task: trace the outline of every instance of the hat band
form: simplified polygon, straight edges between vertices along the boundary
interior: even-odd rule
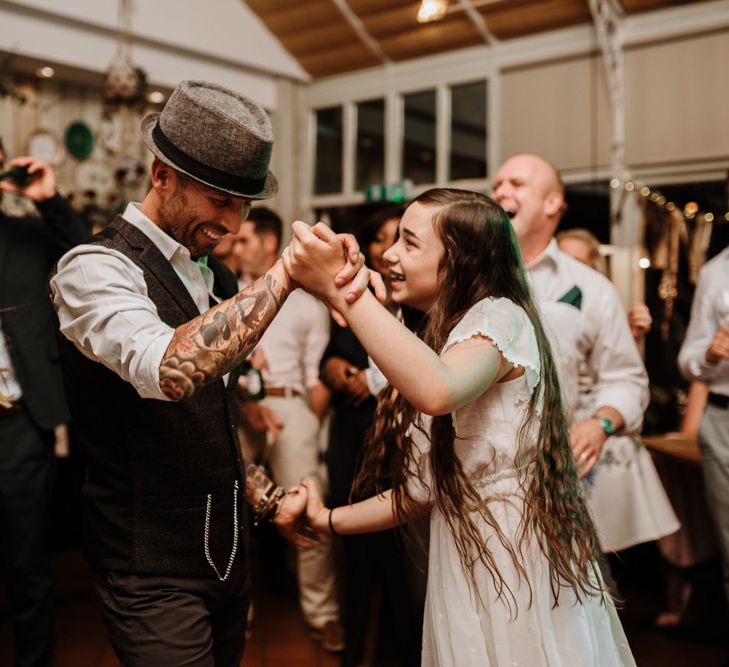
[[[202,163],[181,150],[171,142],[161,129],[158,121],[152,131],[154,141],[163,154],[182,169],[194,176],[201,179],[214,186],[228,190],[233,190],[243,193],[258,194],[265,188],[266,178],[258,179],[241,177],[233,175]]]

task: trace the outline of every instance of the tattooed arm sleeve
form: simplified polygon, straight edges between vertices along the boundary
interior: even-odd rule
[[[266,473],[263,467],[252,464],[246,465],[246,499],[251,506],[255,507],[260,500],[264,493],[273,483]]]
[[[244,360],[259,340],[287,297],[290,290],[290,282],[280,259],[267,273],[243,291],[176,329],[160,364],[160,388],[171,400],[181,400],[192,395],[197,388],[223,376]]]

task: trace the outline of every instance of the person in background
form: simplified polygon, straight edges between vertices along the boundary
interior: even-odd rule
[[[729,288],[726,283],[729,272],[729,245],[701,268],[692,306],[690,322],[678,359],[681,370],[687,379],[703,381],[708,387],[707,405],[698,434],[708,503],[714,522],[722,556],[725,593],[729,601]]]
[[[363,663],[368,653],[377,661],[390,660],[392,664],[415,667],[420,664],[422,621],[425,587],[424,563],[414,562],[417,552],[415,547],[408,549],[393,529],[371,534],[341,537],[343,561],[342,578],[343,620],[346,640],[341,667],[355,667]],[[330,339],[321,361],[321,378],[332,392],[332,413],[326,459],[329,482],[328,498],[332,508],[348,505],[353,483],[360,470],[368,432],[373,424],[377,396],[383,387],[379,373],[362,345],[349,327],[342,327],[332,319]],[[372,214],[364,223],[356,236],[369,266],[382,275],[388,290],[387,304],[391,304],[387,264],[383,258],[383,253],[395,243],[404,207],[386,207]]]
[[[4,148],[0,140],[0,171],[13,167],[26,167],[31,180],[25,185],[8,178],[0,180],[0,193],[10,193],[26,198],[35,204],[40,217],[10,217],[0,213],[0,433],[0,543],[2,551],[3,575],[7,586],[9,611],[14,624],[16,664],[26,667],[43,667],[53,664],[53,611],[49,545],[54,427],[69,420],[58,356],[53,310],[48,296],[47,277],[55,261],[65,252],[88,238],[89,232],[63,197],[57,194],[54,170],[43,161],[31,156],[17,157],[7,162]]]
[[[324,480],[320,474],[320,428],[329,407],[330,392],[319,378],[319,365],[329,337],[328,312],[321,302],[301,289],[291,295],[258,343],[255,353],[266,360],[263,367],[264,399],[243,402],[242,445],[248,458],[270,468],[274,478],[285,486],[295,486],[303,476],[317,480],[319,492],[325,492]],[[324,538],[311,548],[297,551],[296,557],[300,606],[305,620],[313,635],[326,651],[337,652],[344,648],[332,542]],[[282,233],[282,221],[275,212],[263,207],[254,207],[240,229],[241,269],[256,280],[277,264]]]
[[[605,277],[560,250],[554,237],[560,219],[566,207],[562,179],[553,165],[538,156],[525,154],[511,157],[497,170],[493,182],[493,197],[509,215],[517,237],[530,282],[541,311],[560,375],[560,383],[570,416],[573,451],[582,476],[586,476],[599,459],[605,442],[610,435],[639,433],[648,399],[648,376],[626,319],[621,301],[614,287]],[[580,364],[588,371],[593,380],[594,412],[581,418],[576,417]]]
[[[652,541],[676,532],[679,528],[679,524],[659,477],[650,454],[638,437],[613,435],[606,440],[599,461],[584,479],[587,502],[596,524],[601,547],[604,553],[619,551],[644,542]],[[599,242],[588,230],[576,228],[557,233],[556,237],[560,250],[598,271]],[[596,409],[593,391],[593,378],[583,364],[580,373],[578,407],[575,414],[577,420],[588,418]],[[646,304],[638,303],[631,308],[629,318],[634,341],[640,343],[650,327],[651,319]]]
[[[560,376],[560,386],[570,422],[573,452],[582,477],[587,476],[601,456],[603,446],[610,435],[639,433],[649,398],[647,373],[625,317],[623,307],[615,288],[604,276],[560,250],[554,235],[566,207],[563,181],[554,165],[535,155],[523,154],[508,158],[494,175],[492,196],[507,212],[514,228],[531,285],[541,313]],[[587,376],[591,378],[594,409],[589,415],[579,412],[579,380]],[[610,589],[616,591],[607,559],[601,558],[601,569]]]
[[[251,283],[250,276],[246,276],[243,272],[241,261],[241,252],[244,241],[239,232],[234,234],[227,234],[213,250],[211,254],[225,264],[226,266],[236,278],[238,285],[240,291]]]
[[[555,237],[561,250],[570,255],[584,264],[607,276],[607,269],[605,259],[600,253],[600,244],[598,239],[588,230],[580,228],[572,228],[557,233]],[[646,304],[641,302],[635,302],[628,311],[628,321],[634,340],[638,346],[642,343],[652,324],[652,317]]]

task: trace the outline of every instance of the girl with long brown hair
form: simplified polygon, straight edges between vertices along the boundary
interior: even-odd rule
[[[386,529],[429,511],[431,523],[428,587],[424,624],[423,666],[611,666],[635,665],[611,600],[605,595],[595,561],[596,537],[580,489],[554,364],[525,276],[511,225],[503,210],[488,197],[458,189],[433,189],[421,195],[408,207],[401,221],[399,240],[386,253],[394,300],[427,314],[422,340],[397,321],[369,293],[349,305],[346,292],[329,287],[340,262],[325,262],[325,248],[336,248],[333,233],[325,227],[294,223],[295,240],[285,255],[286,268],[297,283],[318,294],[342,314],[392,386],[388,397],[381,402],[361,480],[371,485],[374,496],[358,503],[328,511],[309,483],[308,522],[319,533],[351,534]],[[298,256],[297,245],[302,243],[311,259],[312,249],[320,245],[322,261],[305,265]]]

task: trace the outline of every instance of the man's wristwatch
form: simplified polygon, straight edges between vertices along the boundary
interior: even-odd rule
[[[598,420],[605,434],[609,436],[614,434],[617,430],[614,423],[608,418],[600,415],[593,416]]]

